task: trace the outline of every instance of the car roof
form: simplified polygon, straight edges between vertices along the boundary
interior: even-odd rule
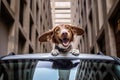
[[[75,60],[73,59],[87,60],[103,60],[114,61],[114,59],[112,57],[103,55],[91,54],[87,54],[83,53],[85,54],[82,53],[77,56],[75,56],[71,54],[67,53],[69,54],[61,54],[57,56],[52,56],[51,53],[36,53],[32,54],[28,54],[16,55],[10,55],[2,57],[1,60],[16,60],[29,59],[38,59],[43,60],[56,59],[68,59]]]

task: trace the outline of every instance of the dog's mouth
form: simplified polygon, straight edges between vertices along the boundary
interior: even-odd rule
[[[64,38],[59,40],[61,41],[63,46],[66,47],[68,46],[70,42],[69,38]]]

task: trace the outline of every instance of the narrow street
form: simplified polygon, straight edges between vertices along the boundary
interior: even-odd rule
[[[120,0],[0,0],[0,80],[120,80]]]
[[[52,45],[48,42],[44,43],[40,43],[38,39],[40,35],[44,32],[49,30],[57,25],[62,24],[68,24],[83,28],[85,32],[81,37],[76,38],[77,43],[73,45],[78,45],[78,50],[79,48],[80,53],[88,53],[95,54],[99,52],[101,52],[106,55],[116,56],[120,57],[120,11],[119,13],[120,7],[119,8],[120,2],[120,0],[104,0],[106,1],[100,0],[16,0],[0,0],[0,55],[3,55],[8,54],[11,52],[13,52],[17,54],[37,53],[46,52],[50,52],[52,48]]]

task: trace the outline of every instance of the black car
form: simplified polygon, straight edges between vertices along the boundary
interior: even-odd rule
[[[80,54],[79,56],[75,56],[70,54],[64,55],[53,56],[49,53],[43,53],[45,54],[38,53],[37,54],[33,54],[15,55],[8,55],[0,58],[0,80],[120,80],[120,59],[116,57],[107,56],[103,55],[87,54]]]

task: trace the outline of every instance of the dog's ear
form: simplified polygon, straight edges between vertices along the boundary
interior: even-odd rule
[[[42,42],[46,42],[51,40],[53,33],[53,31],[51,30],[49,31],[48,31],[44,33],[41,35],[40,34],[39,41]]]
[[[84,31],[82,28],[74,26],[71,26],[73,32],[78,35],[81,35],[85,32]]]

